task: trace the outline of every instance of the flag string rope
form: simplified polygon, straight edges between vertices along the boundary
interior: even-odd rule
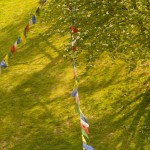
[[[39,3],[39,4],[38,8],[37,8],[35,13],[29,21],[25,27],[23,32],[21,34],[17,39],[14,44],[13,44],[8,52],[0,63],[0,73],[1,75],[1,71],[3,67],[4,69],[8,67],[9,63],[9,61],[11,57],[16,51],[16,49],[19,43],[20,45],[21,41],[24,45],[26,43],[27,33],[28,33],[31,26],[36,23],[36,17],[39,16],[40,11],[43,6],[46,2],[46,0],[40,0]]]
[[[94,150],[92,146],[88,145],[87,144],[86,138],[87,139],[89,138],[89,134],[88,127],[89,129],[89,124],[87,120],[82,112],[80,108],[80,102],[78,90],[78,79],[76,67],[76,44],[78,39],[77,36],[78,32],[78,28],[75,26],[76,12],[75,14],[76,10],[75,5],[76,2],[72,0],[71,3],[72,6],[71,7],[72,19],[70,28],[71,32],[71,39],[72,55],[72,63],[74,78],[75,82],[74,86],[74,90],[72,91],[71,96],[75,98],[76,107],[76,111],[80,118],[80,122],[82,137],[83,150]]]

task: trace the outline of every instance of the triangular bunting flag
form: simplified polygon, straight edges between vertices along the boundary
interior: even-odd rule
[[[82,141],[86,144],[87,143],[86,140],[82,134]]]
[[[77,104],[79,102],[79,98],[78,93],[75,98]]]
[[[29,30],[29,24],[27,24],[25,29],[27,33]]]
[[[8,67],[7,66],[4,60],[3,59],[0,63],[0,67],[1,66],[4,68]]]
[[[83,148],[85,148],[85,150],[94,150],[93,147],[88,145],[83,142]]]
[[[24,35],[26,39],[27,37],[27,33],[25,28],[24,30]]]
[[[36,22],[36,18],[33,14],[32,19],[32,24],[35,24]]]
[[[73,42],[72,40],[72,46],[75,46],[75,44],[77,40],[76,38]]]
[[[81,128],[88,134],[89,134],[88,128],[81,124]]]
[[[82,129],[82,134],[87,138],[89,138],[86,132]]]
[[[6,64],[7,67],[8,65],[8,53],[4,58],[4,60]]]
[[[77,95],[78,91],[78,89],[76,87],[71,94],[72,97],[75,97]]]
[[[20,44],[21,40],[20,37],[18,37],[17,42],[17,44]]]
[[[85,117],[84,117],[82,113],[81,112],[80,117],[84,122],[88,123],[88,122]]]
[[[11,48],[11,53],[13,54],[15,51],[16,47],[13,45]]]
[[[89,126],[89,124],[85,122],[80,118],[81,124],[88,128]]]
[[[24,34],[24,31],[21,35],[21,40],[23,43],[24,45],[26,42],[26,38]]]
[[[80,104],[78,102],[76,105],[76,113],[79,114],[80,114],[80,106],[79,108]]]
[[[8,58],[9,60],[11,56],[11,52],[9,50],[8,54]]]
[[[36,15],[39,16],[40,14],[40,8],[38,7],[36,11]]]
[[[72,49],[75,53],[76,50],[76,46],[73,46]]]
[[[14,44],[14,46],[16,49],[18,44],[17,43],[17,40]]]
[[[78,30],[75,26],[71,26],[70,28],[73,33],[77,33],[78,31]]]

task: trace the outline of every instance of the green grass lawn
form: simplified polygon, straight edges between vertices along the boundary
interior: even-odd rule
[[[64,35],[56,31],[57,25],[58,17],[55,13],[51,13],[51,23],[42,23],[42,15],[38,17],[37,24],[33,26],[28,34],[27,43],[19,45],[16,52],[10,59],[9,67],[2,71],[0,78],[0,150],[82,150],[81,132],[78,115],[75,112],[75,101],[70,96],[74,82],[71,61],[65,58],[63,53],[65,46],[71,41],[67,40],[69,33],[66,28]],[[119,59],[113,60],[106,51],[97,58],[94,66],[87,68],[84,62],[78,62],[77,69],[78,75],[80,80],[79,85],[79,94],[81,102],[81,108],[88,120],[90,125],[90,138],[87,143],[91,145],[97,150],[150,150],[150,61],[146,61],[143,65],[140,59],[138,60],[136,69],[129,71],[125,61]],[[28,0],[24,1],[16,0],[0,0],[0,58],[3,58],[22,31],[36,9],[38,5],[36,0]],[[50,1],[42,8],[46,10]]]

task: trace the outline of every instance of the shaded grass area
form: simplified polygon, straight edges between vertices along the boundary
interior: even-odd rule
[[[79,124],[79,119],[75,112],[74,100],[69,96],[73,88],[73,75],[71,66],[71,62],[63,58],[63,53],[64,45],[69,42],[66,37],[67,31],[63,34],[57,31],[59,28],[59,18],[55,18],[52,22],[52,25],[48,24],[40,24],[40,17],[37,23],[30,31],[28,35],[27,44],[19,46],[15,54],[10,61],[10,65],[3,73],[0,79],[0,149],[23,150],[58,150],[62,149],[73,150],[78,150],[82,149],[80,125]],[[104,52],[96,61],[94,67],[88,69],[82,61],[77,67],[80,81],[79,86],[79,91],[81,102],[81,107],[90,123],[90,139],[88,142],[97,150],[128,150],[149,150],[150,148],[150,88],[150,77],[149,75],[150,69],[148,60],[143,66],[140,60],[134,70],[129,72],[124,61],[119,59],[113,60],[109,57],[109,53]],[[17,33],[24,28],[26,19],[28,21],[27,12],[21,15],[23,20],[14,24],[10,23],[1,25],[1,31],[5,30],[6,35],[12,35],[10,41],[16,40]],[[36,9],[36,6],[31,5],[31,0],[26,1],[27,7],[21,8],[25,11]],[[9,40],[4,44],[4,48],[8,48]],[[62,26],[61,29],[67,30],[65,26]],[[5,54],[4,50],[1,55]],[[15,3],[11,4],[16,6]],[[6,0],[5,4],[7,8]]]

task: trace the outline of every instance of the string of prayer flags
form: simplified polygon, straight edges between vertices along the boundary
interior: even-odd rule
[[[23,32],[21,34],[16,41],[11,47],[7,54],[4,58],[0,63],[0,69],[3,68],[4,68],[8,67],[8,63],[11,56],[11,55],[15,53],[18,43],[19,44],[22,42],[24,44],[26,43],[27,33],[28,31],[29,33],[29,30],[30,26],[36,23],[36,17],[34,14],[26,25]],[[38,10],[40,10],[46,1],[47,0],[40,0],[40,5],[37,10]],[[37,12],[36,10],[36,15],[37,13]]]
[[[77,48],[76,46],[77,38],[78,28],[74,25],[75,23],[75,10],[76,12],[74,5],[75,4],[74,0],[72,0],[72,19],[70,28],[71,32],[71,40],[72,54],[73,60],[72,64],[74,77],[75,82],[74,86],[74,90],[72,91],[71,96],[75,98],[76,106],[76,111],[79,115],[80,119],[80,123],[82,135],[83,149],[84,150],[94,150],[92,146],[87,145],[86,139],[84,138],[87,138],[88,140],[89,136],[88,137],[89,133],[89,129],[88,131],[89,125],[87,119],[85,117],[82,112],[80,108],[80,101],[78,91],[78,81],[76,67],[76,52]]]

